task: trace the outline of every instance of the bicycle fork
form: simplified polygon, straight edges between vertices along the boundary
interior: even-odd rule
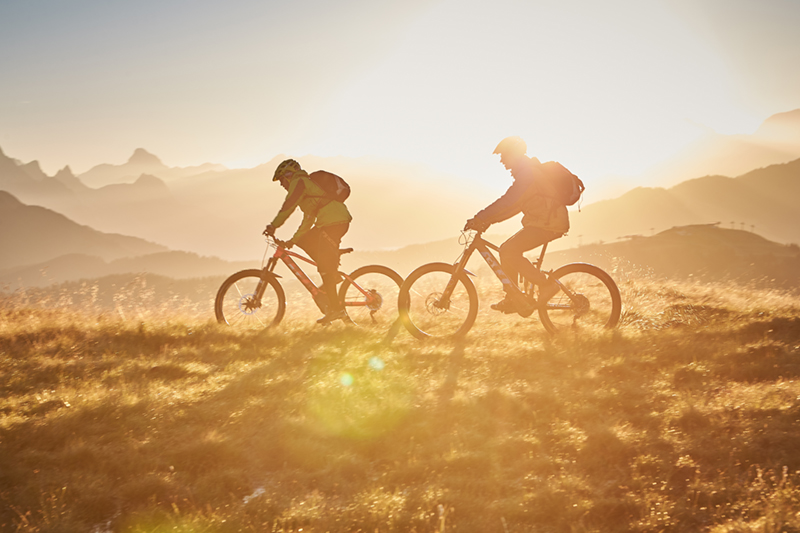
[[[265,280],[265,276],[262,275],[257,284],[256,289],[251,301],[246,302],[246,305],[250,311],[261,307],[261,302],[267,286],[268,284]],[[271,267],[274,268],[274,264],[271,258],[268,264],[261,272],[271,273]]]
[[[432,302],[433,307],[446,311],[450,309],[451,300],[450,299],[455,289],[458,282],[458,277],[461,272],[465,272],[471,275],[474,275],[465,268],[475,248],[475,244],[471,244],[465,251],[459,261],[454,264],[454,270],[448,282],[440,296],[436,300]]]

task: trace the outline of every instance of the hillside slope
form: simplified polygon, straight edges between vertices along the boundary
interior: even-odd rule
[[[670,186],[698,176],[720,174],[730,176],[740,175],[752,169],[788,162],[800,157],[800,108],[795,110],[776,114],[766,118],[754,133],[728,135],[709,131],[705,135],[676,154],[668,160],[650,169],[643,177],[647,182],[661,186]]]
[[[138,238],[115,234],[104,233],[76,223],[64,216],[44,207],[25,205],[8,192],[0,191],[0,249],[4,250],[0,257],[0,269],[39,263],[63,255],[76,253],[96,256],[105,260],[111,260],[167,251],[166,247]]]
[[[800,288],[800,247],[773,242],[749,231],[729,229],[715,225],[690,225],[671,228],[650,237],[634,236],[622,242],[586,245],[579,248],[555,252],[547,256],[544,268],[553,268],[564,263],[580,261],[594,263],[614,274],[617,278],[645,273],[658,277],[678,280],[691,279],[706,281],[735,281],[741,283],[755,283],[763,286],[789,288]]]
[[[656,188],[637,188],[615,199],[602,201],[584,207],[580,213],[571,213],[571,231],[561,245],[574,247],[581,243],[615,240],[628,235],[649,235],[678,225],[720,223],[726,227],[753,229],[768,239],[783,243],[800,242],[800,211],[796,208],[800,200],[800,159],[791,162],[755,170],[736,178],[709,176],[686,181],[668,189]]]

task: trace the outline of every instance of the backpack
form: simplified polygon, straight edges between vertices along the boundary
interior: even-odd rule
[[[572,173],[562,165],[556,162],[551,161],[542,164],[543,171],[555,193],[552,197],[561,203],[566,206],[571,206],[579,201],[585,188],[582,180]]]
[[[323,190],[327,198],[341,202],[343,202],[350,196],[350,186],[346,183],[344,179],[337,175],[323,170],[313,172],[308,177]]]

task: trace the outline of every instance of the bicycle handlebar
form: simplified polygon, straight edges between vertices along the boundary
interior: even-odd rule
[[[275,245],[279,248],[287,248],[287,242],[279,239],[272,234],[268,234],[266,230],[262,233],[266,238],[267,242]]]
[[[467,221],[464,227],[463,231],[468,231],[472,230],[481,233],[487,230],[491,225],[491,224],[481,220],[475,217],[473,217]]]

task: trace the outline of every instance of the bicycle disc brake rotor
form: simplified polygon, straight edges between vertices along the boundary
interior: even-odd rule
[[[260,306],[255,297],[254,293],[250,294],[246,294],[241,296],[239,303],[239,310],[244,314],[254,314]]]
[[[448,311],[448,309],[441,305],[440,301],[442,293],[438,292],[433,292],[435,293],[430,293],[426,299],[425,305],[427,310],[429,314],[434,315],[440,315]]]

